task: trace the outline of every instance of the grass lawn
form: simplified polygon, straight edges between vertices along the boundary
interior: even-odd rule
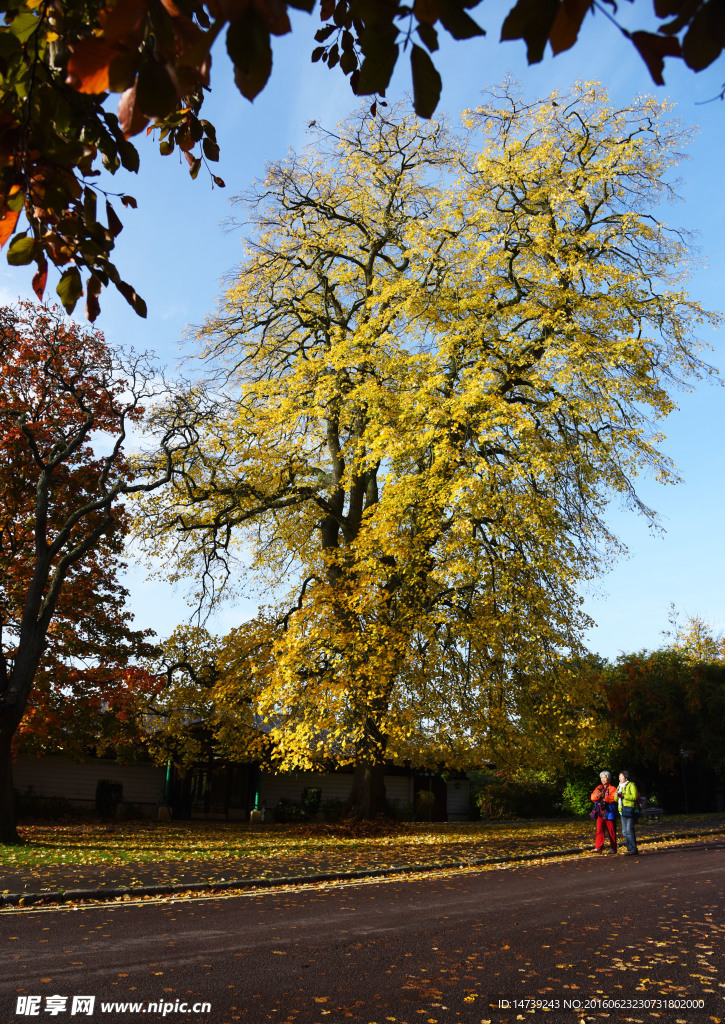
[[[39,870],[56,866],[100,866],[158,864],[203,868],[224,866],[229,872],[283,875],[297,871],[334,870],[346,871],[367,868],[540,853],[591,845],[595,826],[588,818],[506,822],[418,823],[355,823],[290,825],[201,822],[144,822],[120,823],[83,822],[21,825],[20,830],[25,845],[0,848],[0,873]],[[678,832],[720,827],[725,830],[725,814],[668,816],[664,820],[640,825],[639,839],[663,837]]]

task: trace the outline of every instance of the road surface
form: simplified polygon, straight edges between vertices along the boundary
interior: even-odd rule
[[[0,1021],[15,1024],[24,1020],[103,1023],[166,1021],[200,1024],[475,1024],[534,1019],[555,1022],[638,1021],[696,1024],[725,1019],[725,976],[722,953],[725,930],[725,844],[714,843],[652,851],[640,857],[587,856],[502,870],[472,871],[371,883],[343,884],[212,898],[79,907],[14,909],[0,912]]]

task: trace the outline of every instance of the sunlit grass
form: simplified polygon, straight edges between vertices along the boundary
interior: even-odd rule
[[[357,827],[353,825],[256,825],[210,822],[32,824],[19,829],[25,845],[0,847],[0,870],[50,867],[54,865],[118,865],[183,862],[201,865],[208,861],[237,862],[238,869],[252,862],[284,872],[286,863],[291,867],[300,862],[342,870],[445,860],[460,860],[561,850],[592,844],[593,824],[587,819],[525,822],[398,823]],[[661,823],[651,822],[640,827],[641,838],[665,835],[690,823],[705,827],[724,821],[722,815],[667,816]]]

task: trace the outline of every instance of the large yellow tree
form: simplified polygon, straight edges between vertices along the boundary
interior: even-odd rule
[[[244,689],[267,721],[281,765],[355,764],[352,806],[367,816],[382,807],[385,760],[457,764],[551,750],[578,719],[573,677],[551,668],[577,648],[584,625],[577,586],[600,570],[615,544],[602,518],[609,500],[618,495],[645,513],[631,482],[640,469],[674,479],[652,423],[673,410],[672,388],[703,371],[693,348],[693,331],[706,314],[680,288],[688,257],[682,235],[659,222],[657,210],[672,195],[667,180],[684,135],[651,99],[613,110],[597,85],[581,85],[571,94],[527,104],[507,87],[465,118],[461,132],[396,111],[373,120],[362,113],[332,132],[319,131],[311,150],[276,164],[244,200],[252,230],[243,264],[198,336],[215,379],[203,400],[214,411],[193,455],[177,461],[173,486],[145,504],[146,535],[169,546],[180,572],[198,576],[205,592],[237,573],[236,556],[278,601],[277,609],[228,638],[217,694],[220,702]]]

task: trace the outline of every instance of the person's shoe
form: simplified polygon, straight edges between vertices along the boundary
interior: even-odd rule
[[[592,852],[595,854],[600,854],[604,851],[600,848],[597,848],[595,847]]]

